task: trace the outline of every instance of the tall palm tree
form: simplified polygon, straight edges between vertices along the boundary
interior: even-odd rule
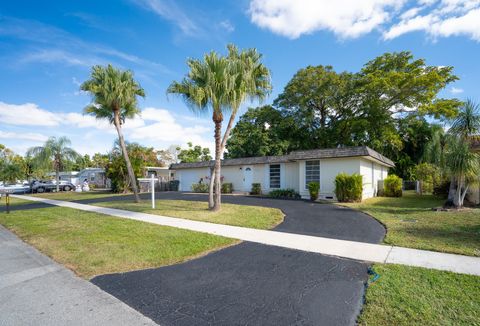
[[[180,95],[192,110],[203,112],[212,109],[212,117],[215,127],[214,131],[215,145],[215,163],[212,177],[215,183],[215,193],[213,190],[213,182],[209,192],[209,208],[212,210],[219,210],[221,203],[221,187],[220,183],[221,167],[221,131],[224,111],[229,109],[229,105],[232,101],[233,96],[232,91],[236,82],[237,74],[231,68],[230,62],[226,57],[220,56],[214,52],[210,52],[204,56],[203,60],[194,59],[190,59],[186,62],[190,70],[184,79],[180,82],[172,82],[166,93]]]
[[[134,194],[135,202],[140,201],[136,179],[132,167],[128,154],[122,130],[122,126],[127,118],[132,118],[141,112],[137,105],[137,96],[145,97],[145,93],[143,89],[134,79],[132,71],[124,71],[114,68],[111,64],[105,67],[97,65],[92,68],[90,79],[84,82],[80,87],[81,90],[89,92],[92,96],[92,104],[88,105],[84,110],[85,113],[94,116],[98,119],[106,119],[115,126],[118,136],[119,141],[126,164],[129,177]]]
[[[32,156],[37,164],[45,167],[51,164],[55,171],[56,189],[58,192],[60,187],[59,182],[59,173],[65,166],[66,162],[76,160],[80,155],[70,147],[71,141],[66,137],[50,137],[43,146],[32,147],[27,152],[27,156]]]

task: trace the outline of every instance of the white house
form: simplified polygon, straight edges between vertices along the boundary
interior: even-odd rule
[[[294,151],[287,155],[227,159],[223,160],[221,174],[224,182],[232,183],[235,191],[250,192],[252,188],[252,183],[260,183],[263,194],[275,189],[293,188],[304,198],[309,198],[307,184],[312,181],[320,182],[320,199],[335,199],[334,188],[334,179],[340,173],[344,172],[348,174],[358,173],[363,176],[363,199],[376,196],[379,182],[387,176],[389,168],[395,166],[392,161],[375,151],[367,147],[346,147],[342,148]],[[192,184],[197,183],[201,180],[206,183],[210,176],[210,170],[214,163],[212,160],[208,162],[184,163],[172,164],[171,169],[176,170],[176,179],[180,181],[179,191],[191,191]]]

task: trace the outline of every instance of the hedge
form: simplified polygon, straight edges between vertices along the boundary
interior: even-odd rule
[[[336,176],[335,181],[335,194],[339,202],[357,202],[362,200],[363,184],[363,177],[359,174],[355,174],[349,175],[345,173],[341,173]]]
[[[253,195],[261,195],[261,184],[259,183],[252,183],[252,186],[250,194]]]
[[[196,184],[192,184],[191,188],[193,192],[202,193],[207,193],[209,189],[209,185],[205,183],[194,183]]]
[[[384,181],[384,195],[387,197],[402,197],[402,179],[397,176],[392,174],[393,175],[388,175],[386,179]]]
[[[221,192],[224,193],[232,193],[233,191],[233,184],[231,183],[223,183],[221,187]]]
[[[287,188],[289,189],[277,189],[270,191],[269,196],[273,198],[290,199],[299,199],[301,198],[299,194],[293,189]]]

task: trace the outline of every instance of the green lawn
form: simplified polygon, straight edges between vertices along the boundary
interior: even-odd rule
[[[125,196],[125,194],[119,194],[106,191],[100,191],[78,192],[79,193],[72,191],[68,192],[51,192],[38,194],[34,194],[31,196],[58,200],[73,201],[100,198],[104,198],[118,196]]]
[[[428,250],[475,256],[480,256],[480,209],[470,209],[458,212],[454,211],[444,212],[431,211],[431,208],[441,206],[444,200],[430,195],[419,196],[411,192],[406,192],[402,198],[393,198],[379,197],[368,199],[361,203],[342,204],[368,213],[387,226],[387,233],[384,242],[393,245]]]
[[[374,265],[375,272],[380,274],[380,278],[369,286],[366,293],[366,302],[358,321],[360,325],[470,325],[480,325],[480,277],[397,265],[380,265]]]
[[[60,263],[70,268],[82,277],[89,278],[99,274],[119,272],[155,267],[177,263],[235,243],[235,240],[217,236],[169,227],[155,225],[131,220],[127,220],[78,210],[56,207],[13,211],[9,214],[0,213],[0,223],[14,232],[24,240],[34,246]]]
[[[282,222],[284,217],[283,213],[278,209],[272,208],[227,204],[223,203],[221,211],[217,212],[212,212],[208,210],[208,205],[206,201],[202,202],[179,200],[156,200],[156,209],[151,209],[151,200],[144,200],[139,203],[135,203],[131,200],[125,201],[115,201],[94,203],[95,206],[99,206],[126,210],[166,216],[230,225],[261,229],[270,229]],[[103,198],[122,195],[109,193],[93,192],[78,193],[72,192],[62,192],[58,193],[47,193],[35,195],[44,198],[71,201],[85,199]]]
[[[156,200],[156,209],[151,209],[151,201],[143,201],[139,203],[128,201],[123,202],[117,201],[96,203],[95,205],[105,207],[114,208],[165,216],[176,217],[200,221],[253,228],[262,229],[269,229],[277,225],[283,221],[284,215],[279,209],[263,207],[236,205],[223,203],[220,211],[216,212],[209,211],[207,202],[190,201],[180,200]]]

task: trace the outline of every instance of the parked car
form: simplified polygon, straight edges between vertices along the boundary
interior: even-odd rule
[[[2,193],[2,190],[8,191],[8,193],[15,194],[24,194],[30,192],[30,187],[28,183],[8,184],[3,185],[3,182],[1,186],[0,184],[0,193]]]
[[[51,181],[43,181],[35,180],[31,182],[30,187],[30,191],[33,193],[42,193],[52,191],[56,191],[57,187],[56,183]],[[59,186],[59,190],[62,191],[70,191],[75,189],[75,185],[69,182],[64,181],[60,181]]]

